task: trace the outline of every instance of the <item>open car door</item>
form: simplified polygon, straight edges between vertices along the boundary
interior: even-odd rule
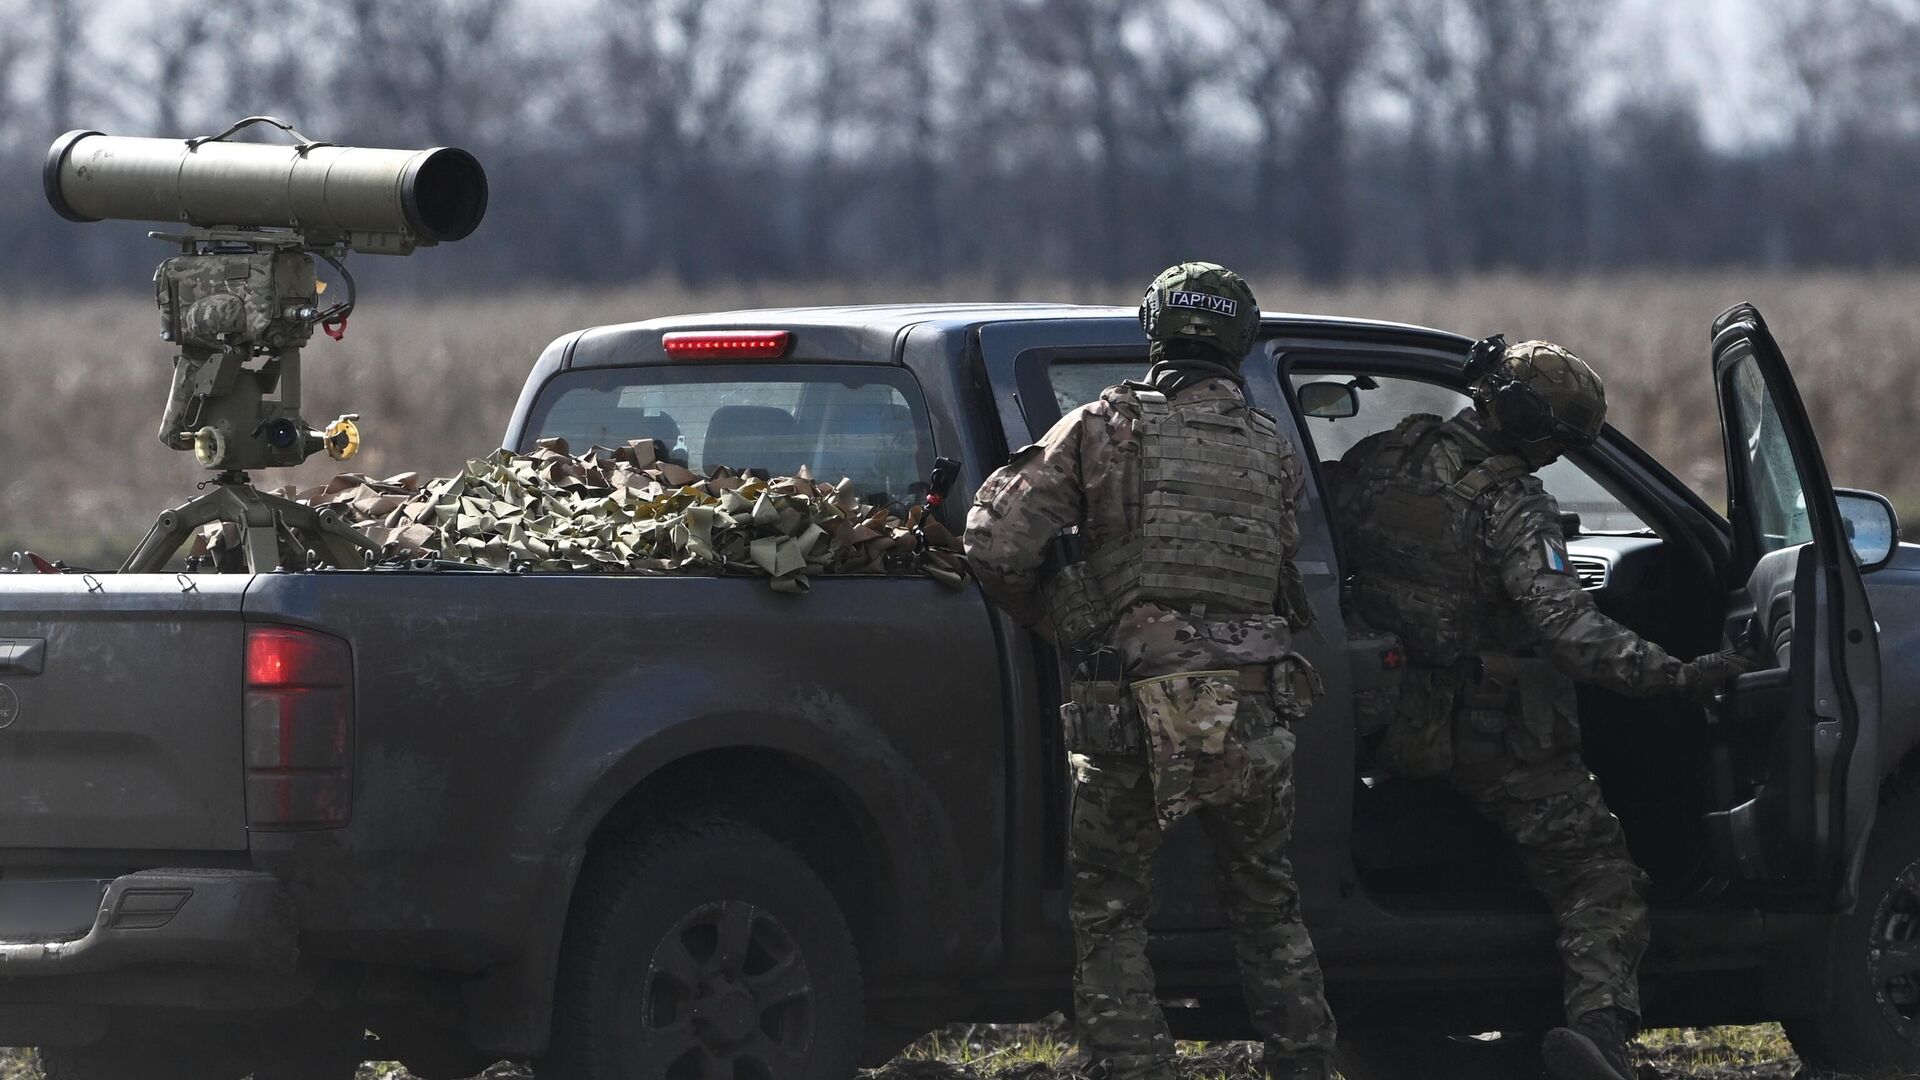
[[[1741,677],[1715,715],[1715,811],[1708,815],[1710,842],[1724,875],[1816,910],[1850,905],[1860,860],[1877,805],[1880,672],[1875,622],[1826,466],[1784,357],[1757,309],[1744,303],[1722,314],[1714,325],[1712,357],[1727,457],[1735,591],[1728,636],[1762,659],[1763,669]]]

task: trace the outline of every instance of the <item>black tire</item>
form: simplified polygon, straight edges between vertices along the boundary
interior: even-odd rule
[[[858,957],[846,922],[829,890],[798,855],[756,828],[719,821],[663,826],[639,838],[614,838],[596,847],[582,873],[562,947],[550,1056],[540,1063],[540,1075],[564,1080],[846,1080],[853,1075],[864,1033],[864,1007]]]
[[[1888,800],[1880,809],[1862,870],[1859,900],[1852,912],[1836,920],[1828,956],[1832,998],[1822,1016],[1787,1021],[1784,1028],[1801,1060],[1814,1069],[1875,1078],[1920,1076],[1920,795],[1911,793]]]
[[[1418,1031],[1341,1031],[1335,1054],[1336,1066],[1344,1080],[1537,1080],[1544,1075],[1538,1035],[1512,1034],[1491,1041]]]

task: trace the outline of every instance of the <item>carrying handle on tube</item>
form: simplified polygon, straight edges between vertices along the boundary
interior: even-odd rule
[[[303,157],[312,149],[337,145],[332,143],[309,138],[295,129],[289,122],[276,117],[264,115],[254,115],[239,120],[217,135],[193,137],[185,140],[186,147],[191,152],[206,143],[224,141],[248,126],[259,123],[265,123],[292,135],[297,142],[296,152]]]

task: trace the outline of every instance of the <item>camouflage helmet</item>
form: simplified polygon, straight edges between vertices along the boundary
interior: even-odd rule
[[[1473,378],[1472,394],[1490,428],[1519,443],[1566,448],[1590,445],[1600,433],[1607,410],[1602,379],[1589,365],[1564,348],[1543,340],[1529,340],[1507,347]]]
[[[1239,275],[1215,263],[1189,261],[1164,270],[1150,285],[1139,308],[1140,323],[1148,338],[1159,343],[1186,340],[1202,342],[1231,355],[1236,361],[1251,347],[1260,321],[1260,311],[1251,290]]]

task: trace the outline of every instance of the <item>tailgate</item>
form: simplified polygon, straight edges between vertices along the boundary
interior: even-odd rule
[[[67,849],[201,851],[244,849],[247,845],[241,739],[243,636],[241,604],[248,576],[101,575],[9,575],[0,577],[0,849]]]

